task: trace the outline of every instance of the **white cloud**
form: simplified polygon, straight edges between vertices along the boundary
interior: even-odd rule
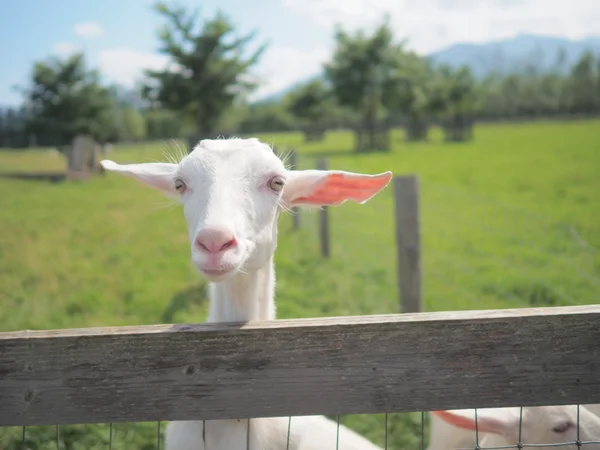
[[[289,47],[276,46],[267,48],[261,59],[256,71],[263,82],[261,87],[253,94],[252,98],[261,98],[268,96],[288,87],[292,84],[305,79],[317,73],[320,69],[322,63],[326,61],[331,54],[331,49],[324,48],[313,51],[304,51]]]
[[[347,29],[369,28],[379,23],[385,12],[390,14],[391,23],[397,33],[398,38],[409,38],[410,47],[421,53],[434,51],[456,42],[481,42],[512,37],[520,33],[544,34],[578,38],[598,32],[600,20],[600,7],[597,0],[573,0],[566,2],[562,0],[280,0],[297,15],[303,15],[328,30],[338,23]]]
[[[125,47],[102,50],[98,56],[99,67],[102,72],[114,81],[125,86],[133,86],[136,81],[141,78],[145,69],[161,70],[168,66],[168,58],[161,54],[146,52],[139,52]]]
[[[52,52],[62,57],[68,56],[81,50],[81,48],[74,44],[69,42],[59,42],[54,44],[52,48]]]
[[[82,23],[75,25],[74,30],[75,34],[80,37],[87,38],[94,38],[101,37],[104,33],[103,28],[98,24],[94,22],[85,22],[87,23]]]

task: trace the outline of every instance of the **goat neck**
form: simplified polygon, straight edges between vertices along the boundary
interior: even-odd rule
[[[207,322],[237,322],[253,320],[275,320],[274,286],[275,278],[273,256],[265,265],[258,269],[239,273],[228,279],[210,284],[209,292],[210,300],[210,310]]]

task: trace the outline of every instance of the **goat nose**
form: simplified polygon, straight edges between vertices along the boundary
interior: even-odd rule
[[[205,228],[198,233],[195,240],[195,244],[197,249],[205,252],[214,254],[222,252],[237,245],[237,243],[232,231],[222,228]]]

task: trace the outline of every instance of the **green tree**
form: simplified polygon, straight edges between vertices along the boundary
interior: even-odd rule
[[[552,116],[560,113],[563,108],[564,102],[564,86],[563,79],[556,73],[552,72],[539,76],[537,87],[537,100],[538,104],[537,107],[539,115],[548,116]]]
[[[289,111],[307,125],[313,126],[317,126],[325,121],[330,110],[331,92],[322,80],[316,79],[299,86],[287,96],[286,100]]]
[[[225,133],[230,134],[235,134],[235,132],[239,130],[240,125],[242,121],[246,120],[250,113],[250,105],[244,101],[240,101],[233,105],[233,107],[227,110],[223,116],[219,124],[219,130]]]
[[[446,140],[453,141],[464,141],[472,138],[473,121],[476,111],[477,103],[476,92],[476,83],[469,67],[462,67],[455,71],[449,79],[448,100],[448,111],[450,116],[450,120],[446,129]]]
[[[167,110],[155,109],[150,109],[143,113],[146,125],[148,139],[171,139],[180,135],[182,128],[181,122],[173,112]]]
[[[391,113],[399,114],[406,124],[406,136],[408,140],[421,140],[427,138],[428,126],[428,120],[431,113],[432,77],[432,70],[426,61],[413,52],[407,52],[400,46],[395,53],[395,62],[391,68],[387,82],[390,86],[384,91],[389,92],[384,102]]]
[[[28,135],[26,128],[27,118],[24,109],[6,108],[0,108],[0,147],[21,148],[36,144],[33,135]]]
[[[119,126],[119,135],[120,139],[130,141],[136,141],[144,139],[147,133],[146,121],[142,114],[134,108],[129,106],[121,107]]]
[[[308,141],[321,141],[324,137],[324,132],[328,124],[330,115],[334,113],[331,91],[327,85],[320,79],[315,79],[298,87],[286,96],[284,102],[288,104],[288,109],[298,120],[304,128],[305,139]]]
[[[577,113],[591,113],[598,110],[600,105],[598,94],[598,76],[596,72],[596,67],[594,54],[586,51],[572,68],[569,81],[570,105],[571,111]]]
[[[334,94],[339,104],[361,112],[363,124],[369,131],[369,147],[375,147],[375,129],[378,120],[382,115],[386,69],[390,66],[393,60],[392,48],[393,44],[393,36],[387,20],[379,26],[372,36],[368,36],[361,30],[351,35],[338,27],[335,33],[336,47],[331,61],[325,65],[325,74],[332,86]]]
[[[244,134],[248,133],[263,132],[288,131],[295,129],[294,119],[286,109],[281,102],[263,102],[250,105],[247,111],[246,117],[239,122],[239,131]]]
[[[446,73],[448,101],[448,112],[454,119],[460,119],[466,116],[471,115],[475,112],[475,95],[476,91],[475,86],[475,81],[469,67],[462,67],[457,70]]]
[[[230,21],[219,11],[213,19],[205,21],[198,27],[198,14],[188,12],[182,8],[170,8],[160,1],[154,8],[168,21],[159,34],[162,45],[160,51],[170,57],[173,66],[163,71],[148,71],[149,82],[144,89],[145,96],[162,107],[177,112],[185,118],[193,120],[200,135],[209,135],[215,132],[225,111],[232,106],[237,96],[246,94],[257,87],[257,83],[248,77],[248,71],[258,60],[265,48],[264,44],[246,58],[242,56],[249,53],[246,47],[255,39],[255,32],[239,37],[234,35],[234,28]]]
[[[325,73],[332,86],[333,92],[340,105],[360,111],[364,127],[368,130],[368,146],[375,147],[377,123],[389,108],[403,113],[421,108],[421,94],[415,85],[416,74],[424,70],[424,62],[417,56],[404,50],[404,43],[396,43],[387,16],[382,24],[370,35],[366,35],[364,31],[359,31],[353,34],[348,33],[338,28],[335,35],[336,47],[332,60],[325,65]]]
[[[472,121],[478,109],[477,96],[478,92],[476,82],[469,68],[465,67],[453,69],[448,66],[442,66],[437,71],[431,84],[431,93],[428,105],[431,112],[443,121],[446,140],[458,141],[470,139],[472,130]]]
[[[83,54],[76,54],[64,59],[53,58],[46,62],[35,63],[30,87],[24,90],[29,118],[28,123],[28,130],[36,135],[40,143],[59,145],[70,143],[77,134],[87,134],[101,141],[114,138],[116,130],[114,117],[115,102],[109,90],[100,84],[98,72],[86,68]]]

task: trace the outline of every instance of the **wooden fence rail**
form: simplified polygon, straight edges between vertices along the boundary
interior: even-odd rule
[[[172,325],[0,333],[0,425],[33,425],[137,421],[238,418],[294,415],[371,413],[434,410],[438,409],[588,403],[600,403],[600,305],[587,306],[481,311],[465,311],[293,320],[230,324]]]

